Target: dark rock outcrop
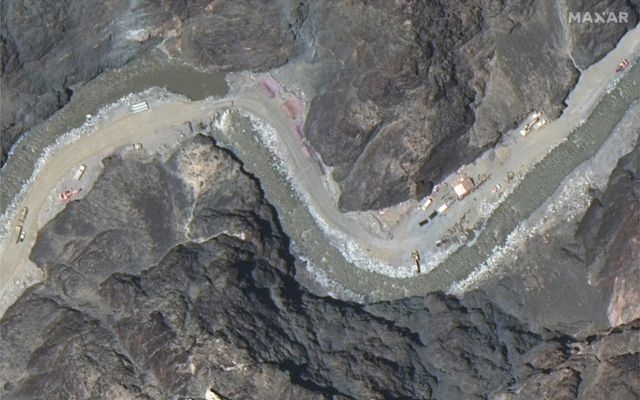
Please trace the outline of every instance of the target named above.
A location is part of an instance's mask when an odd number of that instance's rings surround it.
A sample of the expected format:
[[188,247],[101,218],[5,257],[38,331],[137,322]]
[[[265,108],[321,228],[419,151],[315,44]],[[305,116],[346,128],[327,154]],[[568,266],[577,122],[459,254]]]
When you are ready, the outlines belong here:
[[[542,108],[553,118],[563,109],[563,101],[578,77],[577,67],[584,68],[604,55],[637,20],[638,0],[570,1],[565,6],[551,2],[524,2],[520,0],[429,1],[305,2],[295,1],[203,0],[123,3],[112,1],[29,2],[8,0],[2,3],[0,33],[2,68],[2,140],[0,164],[17,137],[67,103],[76,88],[105,70],[122,64],[156,46],[172,56],[202,65],[228,71],[249,70],[264,71],[289,63],[294,76],[298,64],[305,73],[293,77],[309,89],[310,108],[304,131],[327,165],[335,167],[334,176],[344,190],[339,205],[348,210],[386,207],[413,196],[424,196],[441,177],[477,155],[532,110]],[[567,24],[568,10],[623,10],[629,13],[628,23],[592,24]]]
[[0,137],[0,166],[4,163],[8,151],[19,135],[42,121],[70,101],[75,89],[98,75],[106,69],[119,67],[146,51],[159,45],[165,52],[205,66],[222,70],[266,70],[284,64],[294,52],[296,9],[277,2],[256,2],[248,0],[220,1],[193,0],[187,1],[146,1],[126,2],[107,0],[59,1],[55,0],[29,1],[6,0],[1,3],[0,40],[0,53],[2,80],[2,133]]
[[501,391],[492,398],[503,400],[516,399],[528,400],[541,399],[601,399],[610,398],[630,400],[637,399],[640,394],[640,357],[638,351],[638,344],[640,329],[639,321],[637,320],[631,324],[619,327],[599,335],[591,336],[580,342],[562,341],[547,342],[532,349],[525,357],[528,361],[523,368],[528,369],[526,378],[512,387],[510,391]]
[[531,398],[547,394],[587,398],[602,392],[602,384],[623,398],[638,392],[637,375],[632,368],[637,364],[637,323],[578,342],[554,331],[530,332],[523,323],[500,310],[481,292],[471,293],[462,300],[436,293],[418,298],[364,305],[318,297],[295,282],[291,256],[272,209],[264,199],[258,185],[225,150],[215,147],[210,139],[200,136],[182,145],[166,163],[133,155],[111,158],[93,190],[83,199],[72,203],[42,230],[31,258],[47,270],[48,280],[29,289],[4,315],[1,324],[0,358],[3,399],[131,398],[140,399],[179,398],[267,399],[360,398]]
[[581,58],[583,68],[598,59],[615,44],[624,32],[635,24],[638,7],[633,5],[624,8],[629,14],[629,23],[572,26],[565,28],[568,15],[556,3],[509,1],[500,2],[479,0],[468,2],[359,2],[312,6],[302,31],[302,37],[314,38],[312,63],[321,71],[315,81],[317,95],[312,99],[305,131],[328,165],[335,166],[334,176],[343,189],[339,204],[346,210],[377,208],[392,205],[411,196],[423,196],[443,176],[474,157],[520,121],[533,109],[543,109],[553,118],[563,109],[563,101],[579,76],[570,54],[592,54]]
[[[600,59],[613,48],[614,44],[621,38],[630,26],[635,26],[638,22],[638,11],[640,7],[638,0],[566,0],[567,11],[574,13],[574,18],[580,18],[580,22],[574,21],[570,23],[569,35],[573,44],[572,55],[575,62],[579,68],[584,69]],[[596,17],[597,13],[600,19],[596,20],[592,23],[584,21],[587,12],[593,21]],[[628,22],[624,23],[625,18]]]
[[601,196],[594,200],[580,224],[577,235],[583,246],[585,253],[584,258],[593,284],[606,290],[609,294],[608,319],[612,326],[629,322],[640,317],[640,155],[640,148],[636,147],[632,152],[621,159],[610,177],[607,188]]
[[530,237],[521,245],[516,261],[500,269],[482,289],[497,304],[510,314],[527,322],[532,330],[553,329],[582,337],[610,328],[629,323],[640,318],[640,230],[640,198],[639,185],[640,167],[639,150],[637,146],[633,151],[621,158],[611,174],[606,188],[601,191],[594,187],[587,190],[594,197],[583,218],[569,222],[560,220],[548,230]]
[[0,164],[3,164],[7,151],[21,133],[37,124],[67,103],[73,95],[74,87],[91,79],[107,68],[120,66],[151,45],[127,39],[127,29],[132,29],[136,24],[157,23],[167,17],[163,8],[142,5],[136,9],[130,9],[125,3],[114,1],[6,1],[2,2],[0,32],[1,37],[2,109],[2,140]]

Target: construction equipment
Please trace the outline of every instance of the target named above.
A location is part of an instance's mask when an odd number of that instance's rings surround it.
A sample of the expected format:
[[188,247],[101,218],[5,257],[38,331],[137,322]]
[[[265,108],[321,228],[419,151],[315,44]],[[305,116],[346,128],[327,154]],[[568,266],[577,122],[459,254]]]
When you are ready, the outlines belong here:
[[82,190],[80,187],[79,189],[71,190],[66,190],[60,193],[59,196],[59,200],[66,204],[73,200],[78,193]]
[[19,220],[21,222],[25,222],[26,218],[28,214],[29,210],[27,207],[23,207],[21,213]]
[[538,110],[540,111],[535,111],[528,116],[524,125],[520,132],[521,135],[524,136],[528,135],[533,129],[538,129],[544,125],[548,123],[548,119],[542,110]]
[[624,71],[625,69],[629,67],[630,63],[628,59],[627,60],[626,58],[621,61],[616,70],[617,73]]
[[420,256],[418,251],[417,250],[413,250],[411,253],[412,260],[415,262],[417,273],[419,273],[421,272],[420,265]]
[[15,229],[16,233],[16,243],[19,243],[24,240],[23,229],[23,225],[16,225]]

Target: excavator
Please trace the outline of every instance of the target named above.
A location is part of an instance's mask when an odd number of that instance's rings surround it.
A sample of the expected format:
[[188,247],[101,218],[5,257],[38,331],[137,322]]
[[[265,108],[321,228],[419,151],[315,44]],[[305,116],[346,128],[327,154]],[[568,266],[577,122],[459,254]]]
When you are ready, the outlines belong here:
[[623,71],[627,68],[628,68],[630,64],[629,60],[625,58],[621,61],[616,70],[618,73]]
[[411,257],[415,264],[417,271],[418,275],[421,271],[420,264],[420,256],[418,251],[417,250],[413,250],[412,252],[411,250]]
[[59,196],[59,200],[66,204],[73,200],[80,192],[83,189],[80,188],[73,190],[66,190],[60,193]]

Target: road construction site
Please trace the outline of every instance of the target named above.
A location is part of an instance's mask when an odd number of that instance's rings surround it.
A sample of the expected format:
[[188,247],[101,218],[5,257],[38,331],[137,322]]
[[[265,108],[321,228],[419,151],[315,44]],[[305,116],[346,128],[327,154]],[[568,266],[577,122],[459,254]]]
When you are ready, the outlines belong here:
[[[517,224],[542,204],[568,173],[594,154],[639,95],[640,70],[637,64],[640,45],[640,27],[628,33],[611,53],[583,73],[561,117],[532,129],[522,135],[523,125],[503,135],[503,141],[474,162],[443,180],[431,197],[431,204],[425,207],[426,199],[406,202],[385,210],[343,214],[338,208],[331,190],[335,188],[327,169],[301,134],[300,128],[304,122],[305,99],[293,90],[281,87],[267,75],[247,75],[244,87],[236,88],[226,98],[191,101],[180,98],[168,98],[158,103],[149,100],[149,110],[132,114],[129,106],[145,98],[134,96],[107,112],[83,135],[62,147],[44,161],[22,194],[3,207],[3,221],[8,228],[17,225],[21,208],[29,208],[29,217],[21,224],[25,234],[24,242],[17,242],[8,229],[0,250],[0,288],[3,298],[3,308],[10,303],[8,292],[22,286],[21,276],[38,276],[28,257],[39,230],[64,204],[59,200],[60,193],[80,189],[77,199],[88,191],[100,172],[102,159],[116,152],[131,151],[126,147],[139,142],[143,148],[135,150],[151,156],[177,143],[185,133],[185,124],[208,123],[217,128],[212,134],[222,143],[228,145],[261,181],[268,198],[277,208],[285,230],[294,243],[295,249],[330,280],[368,300],[396,298],[447,288],[455,282],[464,279],[502,243]],[[229,123],[231,113],[246,115],[253,122],[250,130]],[[460,197],[452,190],[465,176],[473,182]],[[616,75],[616,67],[624,57],[634,61],[628,70]],[[72,178],[82,164],[87,169],[79,180]],[[421,271],[419,275],[412,254],[420,254]]]

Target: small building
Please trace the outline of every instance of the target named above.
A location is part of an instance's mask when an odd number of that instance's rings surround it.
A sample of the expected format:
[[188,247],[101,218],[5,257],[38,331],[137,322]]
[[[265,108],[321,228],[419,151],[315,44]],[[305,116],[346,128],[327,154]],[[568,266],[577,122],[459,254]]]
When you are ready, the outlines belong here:
[[459,200],[463,199],[467,195],[474,189],[475,185],[471,178],[464,176],[457,182],[453,189]]

